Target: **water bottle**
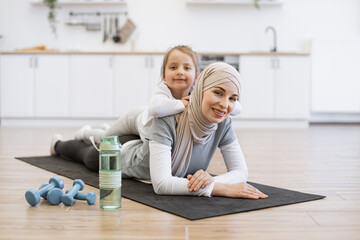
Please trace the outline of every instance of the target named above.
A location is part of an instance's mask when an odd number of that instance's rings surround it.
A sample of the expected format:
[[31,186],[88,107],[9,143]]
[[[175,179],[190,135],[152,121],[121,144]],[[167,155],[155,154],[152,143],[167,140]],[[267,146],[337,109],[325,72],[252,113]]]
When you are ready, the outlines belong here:
[[100,200],[100,208],[107,209],[114,209],[121,208],[121,161],[120,157],[121,151],[121,145],[117,136],[109,136],[111,137],[106,137],[101,140],[99,149],[99,178]]

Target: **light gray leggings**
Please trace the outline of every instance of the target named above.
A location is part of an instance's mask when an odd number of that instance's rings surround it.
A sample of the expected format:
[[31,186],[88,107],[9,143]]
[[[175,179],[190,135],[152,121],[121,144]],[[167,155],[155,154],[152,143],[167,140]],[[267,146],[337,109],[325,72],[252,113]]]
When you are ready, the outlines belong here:
[[[137,138],[135,135],[139,136],[138,125],[136,120],[144,108],[138,108],[131,111],[124,116],[118,119],[106,132],[102,130],[102,136],[119,136],[120,142],[124,145],[121,154],[121,164],[123,177],[128,178],[150,179],[149,162],[149,145],[147,140],[143,141],[139,139],[133,140]],[[98,171],[99,165],[99,155],[96,149],[91,144],[81,140],[70,140],[68,141],[59,141],[55,146],[55,150],[59,155],[70,159],[76,161],[84,163],[90,170]],[[90,130],[87,131],[90,133],[95,133]],[[101,130],[99,129],[91,129],[94,130]],[[94,136],[93,134],[88,136]],[[86,136],[85,139],[89,139]]]
[[96,143],[100,143],[100,142],[103,137],[110,136],[116,136],[135,135],[139,135],[139,124],[141,124],[140,120],[141,116],[146,109],[146,107],[138,107],[130,111],[125,115],[121,117],[113,123],[107,131],[105,131],[102,129],[96,129],[86,130],[84,133],[84,141],[90,144],[89,137],[93,136]]

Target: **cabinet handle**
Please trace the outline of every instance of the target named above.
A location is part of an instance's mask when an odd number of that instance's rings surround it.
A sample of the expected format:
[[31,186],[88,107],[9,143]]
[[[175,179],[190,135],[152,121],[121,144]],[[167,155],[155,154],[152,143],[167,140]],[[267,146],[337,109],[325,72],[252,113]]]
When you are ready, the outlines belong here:
[[153,57],[150,57],[150,67],[153,68],[154,66],[154,61]]
[[280,69],[280,59],[278,58],[276,58],[276,69]]
[[29,67],[32,68],[33,64],[33,57],[30,57],[29,60]]
[[279,58],[271,58],[271,60],[270,65],[271,69],[279,69],[280,67],[280,62]]
[[145,68],[148,68],[149,66],[149,57],[146,57],[145,60]]
[[110,56],[109,59],[109,68],[113,68],[113,56]]
[[38,58],[36,55],[34,58],[34,64],[35,62],[34,67],[37,68],[38,68]]

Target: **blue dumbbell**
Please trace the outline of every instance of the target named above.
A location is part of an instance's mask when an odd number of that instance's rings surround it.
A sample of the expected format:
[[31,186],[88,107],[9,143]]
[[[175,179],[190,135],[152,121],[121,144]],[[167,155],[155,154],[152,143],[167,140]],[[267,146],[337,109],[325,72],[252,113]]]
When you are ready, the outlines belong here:
[[[41,197],[46,200],[47,198],[47,193],[46,192],[42,194]],[[48,185],[48,183],[45,183],[43,184],[39,187],[39,190]]]
[[[97,198],[96,193],[92,192],[87,193],[87,194],[79,192],[74,196],[74,199],[79,200],[86,200],[89,205],[93,205],[96,201]],[[67,194],[69,190],[67,190],[66,192]]]
[[53,188],[55,189],[51,189],[48,193],[47,196],[47,200],[48,200],[50,204],[55,205],[57,205],[61,203],[61,199],[64,194],[62,190],[57,188]]
[[38,190],[32,189],[28,190],[25,194],[25,197],[28,203],[32,206],[36,206],[40,201],[40,196],[45,196],[46,198],[46,195],[50,190],[54,188],[58,188],[62,189],[64,186],[64,184],[61,178],[57,176],[53,176],[49,181],[49,184],[48,184],[44,186],[44,183],[40,189]]
[[85,186],[85,184],[82,180],[78,179],[76,179],[73,184],[73,187],[69,190],[67,194],[65,194],[61,197],[61,201],[64,205],[68,206],[72,206],[74,201],[74,197],[78,192],[79,190],[83,190]]

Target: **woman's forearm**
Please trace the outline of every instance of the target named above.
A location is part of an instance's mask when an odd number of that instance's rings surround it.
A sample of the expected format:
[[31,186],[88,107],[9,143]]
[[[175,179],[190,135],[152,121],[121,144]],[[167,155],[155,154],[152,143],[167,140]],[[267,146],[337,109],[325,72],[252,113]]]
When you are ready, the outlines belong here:
[[214,187],[212,191],[212,196],[219,196],[237,198],[242,198],[257,199],[261,198],[263,199],[268,197],[268,196],[249,184],[245,182],[242,183],[230,184],[215,182]]
[[243,153],[237,139],[230,144],[220,147],[221,152],[228,172],[219,176],[215,177],[215,181],[217,182],[228,183],[235,183],[246,182],[248,178],[248,170]]
[[215,182],[214,185],[211,195],[212,196],[218,196],[231,197],[228,190],[229,184],[219,183],[220,182]]
[[191,195],[206,196],[210,196],[212,189],[213,183],[208,185],[205,189],[201,188],[197,191],[190,192],[189,188],[187,187],[189,180],[185,178],[181,178],[172,176],[171,171],[171,147],[157,142],[152,140],[149,141],[150,155],[150,173],[154,191],[158,194],[175,195]]
[[214,177],[215,182],[232,184],[235,183],[246,182],[247,180],[247,171],[241,170],[235,169],[237,170],[232,170],[230,171]]

